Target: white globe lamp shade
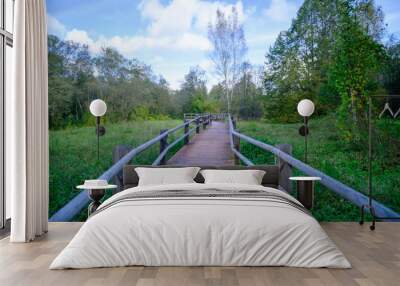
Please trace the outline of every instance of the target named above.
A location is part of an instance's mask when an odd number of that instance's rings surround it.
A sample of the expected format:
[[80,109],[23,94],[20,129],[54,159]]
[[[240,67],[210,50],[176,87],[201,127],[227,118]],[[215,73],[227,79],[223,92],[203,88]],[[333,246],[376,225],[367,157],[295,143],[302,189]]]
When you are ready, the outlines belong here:
[[92,101],[89,108],[92,115],[96,117],[100,117],[104,115],[105,114],[107,110],[107,106],[105,102],[104,101],[100,99],[97,99]]
[[299,114],[304,117],[308,117],[312,115],[315,109],[314,103],[311,100],[307,99],[302,99],[298,104],[297,109]]

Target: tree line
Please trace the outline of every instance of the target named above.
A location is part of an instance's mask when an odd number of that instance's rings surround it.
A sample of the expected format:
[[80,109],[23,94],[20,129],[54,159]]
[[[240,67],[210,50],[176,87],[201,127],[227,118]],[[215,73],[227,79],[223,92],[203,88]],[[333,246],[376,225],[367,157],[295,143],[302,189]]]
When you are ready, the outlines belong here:
[[288,30],[280,33],[276,41],[268,51],[266,57],[265,79],[264,84],[266,94],[265,109],[270,118],[287,123],[298,119],[293,111],[298,101],[303,98],[309,98],[315,101],[318,106],[317,113],[325,114],[338,109],[342,127],[353,127],[357,129],[359,124],[365,124],[366,103],[369,96],[375,94],[399,93],[399,81],[400,74],[398,64],[400,47],[399,42],[392,39],[385,44],[383,42],[387,35],[382,9],[376,5],[374,0],[305,0]]
[[393,37],[388,37],[382,11],[373,0],[305,0],[288,30],[280,33],[275,42],[266,53],[264,66],[253,66],[247,59],[247,48],[245,34],[234,7],[228,14],[217,10],[215,22],[209,24],[208,37],[213,49],[208,55],[214,67],[213,75],[219,82],[207,91],[206,72],[197,66],[190,68],[178,90],[171,89],[164,78],[155,74],[149,66],[134,58],[128,59],[114,49],[105,46],[97,55],[91,54],[87,46],[68,41],[49,35],[49,112],[51,128],[62,128],[72,125],[84,125],[94,120],[88,113],[88,106],[93,99],[102,98],[107,102],[109,109],[107,121],[160,119],[169,117],[180,118],[184,112],[230,112],[244,119],[263,118],[268,121],[287,122],[297,121],[296,104],[303,98],[313,99],[317,106],[317,116],[338,111],[339,127],[351,138],[366,122],[366,103],[369,96],[378,93],[400,94],[400,43]]
[[55,36],[49,34],[48,41],[49,73],[49,117],[50,128],[64,128],[70,125],[83,125],[93,120],[88,111],[88,106],[93,99],[100,98],[106,101],[108,106],[107,119],[112,121],[157,118],[169,115],[174,117],[179,111],[165,79],[154,74],[149,66],[135,59],[127,59],[115,50],[111,48],[103,48],[99,54],[94,56],[88,51],[88,46],[68,41],[61,40]]
[[65,41],[53,35],[48,35],[49,83],[49,117],[50,128],[55,129],[88,124],[93,124],[93,118],[88,111],[88,106],[93,99],[100,98],[106,101],[108,106],[107,119],[111,121],[160,119],[171,118],[182,118],[182,113],[223,112],[230,112],[239,114],[244,118],[259,118],[262,114],[262,107],[260,95],[262,94],[262,69],[254,67],[243,59],[247,49],[242,25],[238,23],[237,11],[233,9],[231,14],[227,15],[218,10],[216,26],[209,25],[209,37],[215,47],[210,56],[218,70],[213,76],[219,77],[220,81],[208,91],[205,71],[197,66],[190,68],[178,90],[171,89],[167,81],[161,76],[155,75],[150,66],[134,58],[128,59],[111,47],[103,47],[99,54],[94,55],[89,52],[88,46],[70,41]]

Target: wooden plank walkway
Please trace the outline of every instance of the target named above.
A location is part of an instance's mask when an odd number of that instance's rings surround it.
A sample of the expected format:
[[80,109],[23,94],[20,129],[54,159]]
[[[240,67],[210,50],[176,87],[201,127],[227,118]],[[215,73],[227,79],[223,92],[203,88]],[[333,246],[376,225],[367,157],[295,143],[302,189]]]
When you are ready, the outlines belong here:
[[181,148],[167,163],[167,165],[176,165],[191,166],[210,165],[217,166],[234,165],[234,158],[230,148],[228,125],[225,123],[217,121],[213,121],[211,125],[208,126],[206,130],[202,130],[191,139],[190,143]]

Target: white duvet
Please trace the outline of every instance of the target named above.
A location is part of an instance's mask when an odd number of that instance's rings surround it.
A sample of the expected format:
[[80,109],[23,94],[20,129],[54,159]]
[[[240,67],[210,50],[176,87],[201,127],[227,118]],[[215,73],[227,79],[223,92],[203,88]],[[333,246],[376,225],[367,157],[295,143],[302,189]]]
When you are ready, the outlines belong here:
[[[108,267],[135,265],[158,266],[278,266],[351,268],[350,264],[313,217],[289,205],[260,199],[232,198],[197,198],[159,198],[135,201],[125,201],[111,206],[88,219],[68,245],[51,264],[50,269]],[[296,200],[279,190],[251,185],[223,184],[182,184],[175,185],[137,187],[126,190],[115,195],[102,204],[101,208],[124,195],[134,192],[173,190],[201,190],[213,188],[221,190],[264,190]]]

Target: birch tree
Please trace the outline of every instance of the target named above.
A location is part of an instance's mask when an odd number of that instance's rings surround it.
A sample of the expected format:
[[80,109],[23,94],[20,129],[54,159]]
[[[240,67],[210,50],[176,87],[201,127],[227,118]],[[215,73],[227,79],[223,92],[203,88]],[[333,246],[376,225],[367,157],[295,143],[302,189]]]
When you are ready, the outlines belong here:
[[230,112],[233,99],[233,86],[237,83],[244,58],[247,52],[247,47],[243,27],[238,18],[238,13],[235,7],[233,7],[230,13],[226,14],[220,10],[217,10],[215,23],[209,23],[208,32],[208,36],[213,48],[209,55],[210,60],[213,62],[216,75],[219,77],[223,85],[227,107],[227,111]]

